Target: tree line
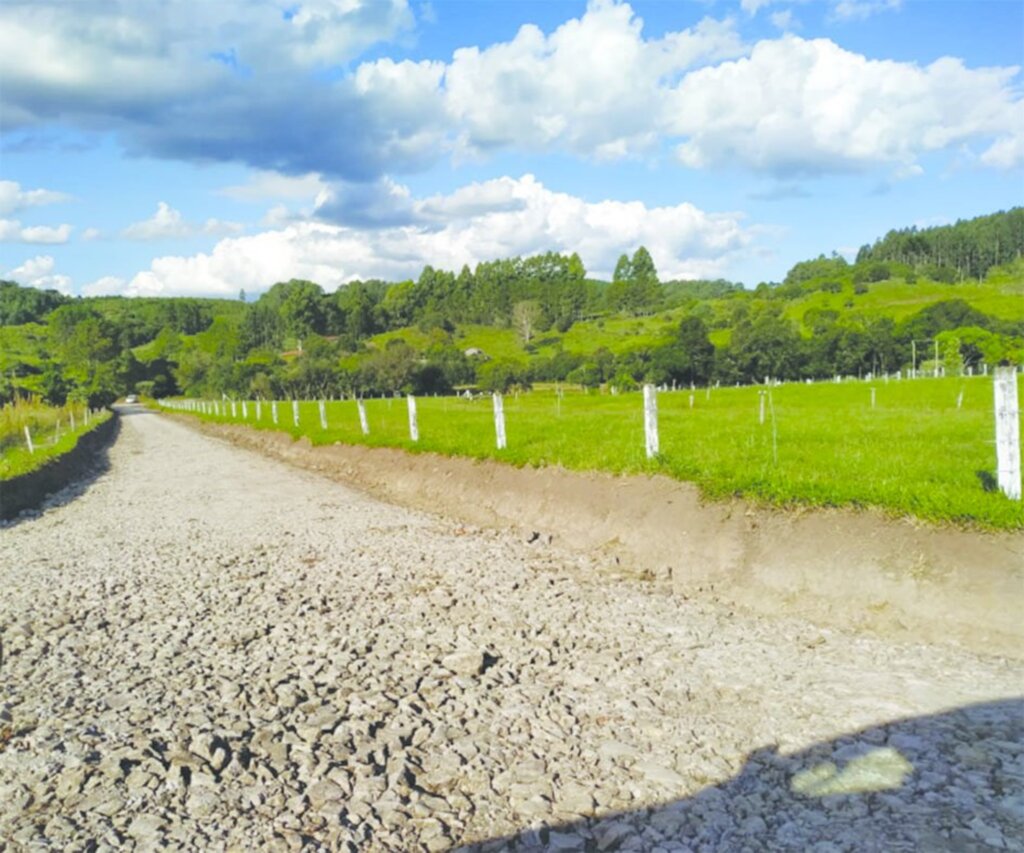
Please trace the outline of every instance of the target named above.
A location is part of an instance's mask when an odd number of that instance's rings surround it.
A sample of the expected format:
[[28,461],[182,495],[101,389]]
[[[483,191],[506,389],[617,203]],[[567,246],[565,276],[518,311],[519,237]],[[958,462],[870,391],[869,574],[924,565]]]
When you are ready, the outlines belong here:
[[[912,287],[919,279],[911,263],[945,262],[956,255],[899,253],[896,248],[907,234],[944,247],[952,232],[974,235],[976,248],[998,237],[1001,256],[1020,250],[1005,235],[1019,228],[1022,208],[946,228],[890,233],[852,264],[835,254],[796,263],[781,283],[763,283],[752,291],[729,281],[662,282],[646,247],[620,256],[610,283],[589,278],[578,255],[554,253],[491,261],[455,272],[426,266],[416,281],[354,281],[330,294],[314,282],[298,279],[276,283],[254,301],[171,298],[74,298],[0,281],[0,324],[6,351],[0,354],[0,400],[28,390],[58,404],[70,398],[101,406],[130,391],[160,396],[179,394],[215,396],[306,397],[343,394],[442,393],[466,386],[500,390],[550,381],[629,388],[643,382],[687,384],[760,382],[766,376],[786,380],[891,372],[910,365],[914,341],[939,341],[943,362],[954,368],[1021,360],[1023,325],[986,314],[950,292],[950,296],[898,322],[857,304],[878,282],[892,279]],[[645,345],[580,350],[566,347],[562,338],[578,323],[605,324],[670,310],[674,325]],[[461,333],[470,325],[515,331],[522,354],[516,359],[466,348]],[[788,303],[818,291],[842,294],[833,305],[806,310],[799,325],[788,311]],[[388,342],[370,340],[383,332]]]
[[895,262],[907,265],[937,281],[954,282],[969,278],[982,279],[992,267],[1020,259],[1024,254],[1024,207],[1015,207],[1010,210],[967,220],[958,220],[955,224],[921,229],[913,227],[890,231],[873,244],[862,246],[857,255],[857,263],[878,262]]

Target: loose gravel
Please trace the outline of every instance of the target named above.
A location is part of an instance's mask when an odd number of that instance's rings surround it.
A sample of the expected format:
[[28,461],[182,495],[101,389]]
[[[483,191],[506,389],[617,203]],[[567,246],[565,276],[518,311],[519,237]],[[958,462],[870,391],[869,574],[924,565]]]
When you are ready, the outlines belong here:
[[596,557],[568,553],[528,532],[488,531],[379,502],[342,486],[210,439],[155,414],[126,415],[107,470],[84,494],[0,529],[0,848],[90,850],[127,848],[444,850],[448,849],[667,850],[1022,849],[1024,830],[1024,665],[951,647],[900,643],[740,612],[712,599],[675,597],[662,585],[615,577]]

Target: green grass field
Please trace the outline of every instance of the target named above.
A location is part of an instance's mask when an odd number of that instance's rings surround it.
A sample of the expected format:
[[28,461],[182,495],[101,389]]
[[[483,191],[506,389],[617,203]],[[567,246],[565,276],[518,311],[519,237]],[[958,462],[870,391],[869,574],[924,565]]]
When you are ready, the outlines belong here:
[[[89,414],[87,423],[85,406],[77,404],[55,407],[33,402],[18,401],[0,408],[0,481],[19,476],[41,467],[44,463],[73,449],[82,435],[92,430],[111,417],[111,413],[105,410]],[[34,447],[33,452],[29,450],[23,431],[28,426]],[[70,427],[74,417],[75,429]]]
[[[790,384],[772,389],[765,425],[760,425],[758,387],[705,389],[685,391],[658,394],[661,456],[653,461],[645,458],[641,394],[616,395],[567,390],[561,400],[551,388],[505,398],[508,449],[496,451],[491,399],[423,398],[418,399],[419,443],[410,442],[405,399],[365,401],[371,435],[362,436],[355,401],[327,402],[328,430],[321,430],[317,402],[301,402],[299,427],[292,426],[291,403],[279,403],[279,428],[296,436],[307,435],[315,445],[342,442],[501,460],[514,465],[560,465],[568,469],[661,474],[697,483],[708,497],[740,496],[775,505],[875,507],[892,514],[987,528],[1024,529],[1024,505],[996,492],[992,379],[976,377],[806,385]],[[249,425],[272,429],[270,403],[263,403],[261,421],[255,422],[255,404],[249,403]],[[233,418],[202,415],[205,420],[228,422]],[[876,406],[871,408],[871,388],[875,388]]]

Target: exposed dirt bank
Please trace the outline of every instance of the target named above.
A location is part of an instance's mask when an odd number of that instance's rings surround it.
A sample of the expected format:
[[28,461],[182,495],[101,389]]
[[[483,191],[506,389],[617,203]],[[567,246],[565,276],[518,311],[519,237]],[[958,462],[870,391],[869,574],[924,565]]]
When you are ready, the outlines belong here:
[[782,511],[752,506],[742,501],[704,502],[694,486],[662,477],[626,477],[551,469],[521,469],[492,462],[345,445],[315,447],[282,433],[237,426],[205,424],[183,416],[179,420],[227,440],[351,484],[384,499],[487,526],[514,527],[552,537],[562,545],[604,555],[608,571],[668,580],[676,592],[687,596],[712,591],[719,597],[761,612],[800,616],[820,623],[929,642],[953,642],[975,650],[1024,658],[1024,534],[977,532],[937,527],[913,520],[893,520],[874,512],[843,510]]
[[117,436],[119,423],[116,412],[111,418],[80,437],[74,447],[64,454],[51,458],[40,467],[22,475],[0,482],[0,520],[10,520],[25,510],[37,508],[52,494],[105,468],[105,451]]

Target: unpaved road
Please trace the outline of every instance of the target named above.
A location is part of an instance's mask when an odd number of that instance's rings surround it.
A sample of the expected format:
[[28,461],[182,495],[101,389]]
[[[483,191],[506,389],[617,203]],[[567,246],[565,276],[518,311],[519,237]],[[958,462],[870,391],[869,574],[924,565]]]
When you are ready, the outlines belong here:
[[898,643],[738,612],[714,601],[685,600],[659,587],[600,575],[589,560],[512,532],[493,533],[381,503],[337,484],[212,440],[155,414],[126,415],[108,470],[81,495],[0,530],[0,848],[23,849],[224,848],[447,849],[452,847],[651,850],[1022,849],[1024,823],[1024,665],[947,647]]

